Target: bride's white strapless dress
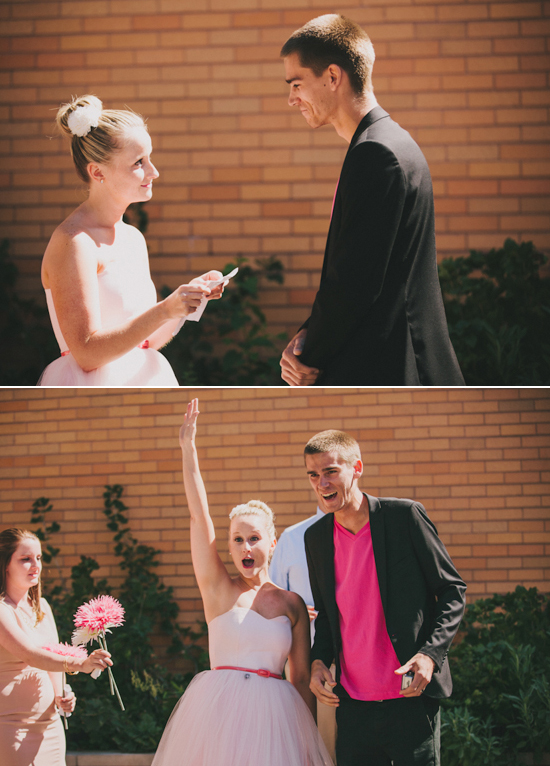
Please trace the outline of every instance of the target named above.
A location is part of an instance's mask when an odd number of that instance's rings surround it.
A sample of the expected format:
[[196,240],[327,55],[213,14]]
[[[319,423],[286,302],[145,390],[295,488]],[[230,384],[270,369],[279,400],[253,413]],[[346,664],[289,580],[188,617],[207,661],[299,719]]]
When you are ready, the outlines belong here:
[[[290,682],[239,670],[213,670],[197,674],[175,707],[168,722],[153,762],[153,766],[332,766],[332,761],[324,745],[308,707]],[[291,623],[285,615],[268,620],[251,609],[235,607],[209,623],[209,646],[211,667],[230,666],[247,669],[263,669],[281,675],[292,643]]]
[[[137,347],[115,360],[90,372],[85,372],[78,364],[71,353],[61,331],[57,317],[51,291],[46,289],[47,304],[54,332],[62,355],[47,366],[37,384],[41,386],[180,386],[167,359],[157,350],[147,347]],[[148,271],[136,264],[135,268],[129,269],[125,263],[116,261],[109,264],[98,276],[98,294],[100,306],[102,328],[107,329],[119,325],[139,315],[156,304],[157,300],[156,290]]]

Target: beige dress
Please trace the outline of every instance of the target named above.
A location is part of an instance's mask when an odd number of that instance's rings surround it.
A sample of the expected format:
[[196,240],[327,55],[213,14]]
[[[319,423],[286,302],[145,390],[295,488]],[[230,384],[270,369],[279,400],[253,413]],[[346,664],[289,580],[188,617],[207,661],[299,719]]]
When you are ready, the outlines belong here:
[[[62,724],[54,703],[54,688],[48,672],[31,667],[18,659],[0,645],[0,766],[65,766],[65,738]],[[37,646],[58,643],[58,638],[54,620],[49,606],[43,598],[41,603],[45,616],[36,627],[21,609],[14,609],[8,604],[0,601],[0,609],[9,609],[16,617],[18,624]]]

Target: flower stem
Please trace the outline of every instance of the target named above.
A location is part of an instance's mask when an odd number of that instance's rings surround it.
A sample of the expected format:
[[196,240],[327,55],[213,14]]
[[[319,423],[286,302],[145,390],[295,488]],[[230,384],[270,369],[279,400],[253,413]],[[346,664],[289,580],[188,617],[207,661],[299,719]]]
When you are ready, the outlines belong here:
[[[110,665],[107,668],[110,685],[111,696],[112,695],[116,694],[118,700],[122,711],[126,711],[123,703],[116,683]],[[98,640],[100,644],[105,651],[108,651],[107,646],[106,637],[105,633],[101,634],[98,634]]]
[[[65,687],[66,683],[66,677],[65,672],[63,672],[62,677],[62,696],[64,697],[66,693]],[[64,720],[64,724],[65,730],[68,730],[68,724],[66,712],[62,711],[62,715]]]
[[[101,646],[103,650],[107,651],[107,646],[105,633],[98,635],[98,639]],[[112,673],[108,672],[110,687],[110,691],[111,695],[114,695],[114,689],[113,684]],[[107,667],[107,670],[110,671],[110,667]]]

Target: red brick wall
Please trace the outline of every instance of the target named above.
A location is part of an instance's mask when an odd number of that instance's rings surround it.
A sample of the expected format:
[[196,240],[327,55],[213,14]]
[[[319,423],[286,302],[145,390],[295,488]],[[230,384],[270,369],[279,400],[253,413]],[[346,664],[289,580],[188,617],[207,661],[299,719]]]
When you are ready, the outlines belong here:
[[[3,51],[0,62],[0,183],[3,191],[2,224],[22,275],[21,285],[26,295],[40,295],[39,260],[52,229],[84,196],[70,162],[67,143],[53,133],[55,108],[73,94],[96,93],[109,108],[128,105],[148,117],[161,177],[149,207],[150,224],[148,237],[156,285],[175,285],[198,272],[222,265],[237,256],[278,255],[287,269],[285,286],[266,289],[261,297],[272,328],[294,330],[306,315],[317,285],[332,197],[345,147],[331,127],[314,132],[288,107],[279,48],[289,34],[309,18],[332,9],[324,0],[134,0],[4,1],[0,6]],[[550,250],[549,215],[548,44],[550,6],[548,2],[457,0],[351,0],[340,10],[364,25],[373,39],[377,55],[374,82],[379,102],[417,139],[431,166],[436,197],[439,256],[466,254],[469,248],[498,247],[507,236],[535,242],[540,248]]]
[[82,553],[96,558],[102,567],[96,574],[116,582],[117,574],[111,539],[102,514],[103,485],[122,483],[132,529],[139,540],[162,549],[161,575],[165,583],[173,585],[186,622],[193,622],[202,612],[190,561],[188,521],[181,481],[177,434],[188,397],[201,396],[201,420],[198,441],[201,463],[224,559],[228,511],[235,505],[256,496],[273,506],[279,530],[315,512],[315,501],[303,469],[302,446],[317,431],[332,427],[346,430],[360,440],[365,466],[362,488],[373,494],[416,498],[423,503],[468,585],[469,599],[514,589],[518,584],[550,591],[550,515],[548,499],[550,468],[550,393],[544,389],[369,390],[353,389],[212,389],[199,391],[165,390],[0,390],[0,526],[28,525],[30,504],[40,496],[50,497],[55,509],[50,515],[63,527],[56,538],[61,549],[59,562],[65,577]]

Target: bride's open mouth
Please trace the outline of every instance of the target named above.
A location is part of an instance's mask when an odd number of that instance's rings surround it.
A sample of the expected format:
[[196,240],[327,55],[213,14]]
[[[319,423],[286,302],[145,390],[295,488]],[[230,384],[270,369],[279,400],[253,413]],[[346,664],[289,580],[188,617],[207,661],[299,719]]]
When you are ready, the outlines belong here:
[[242,560],[243,568],[248,569],[253,568],[254,564],[254,559],[250,558],[246,558]]

